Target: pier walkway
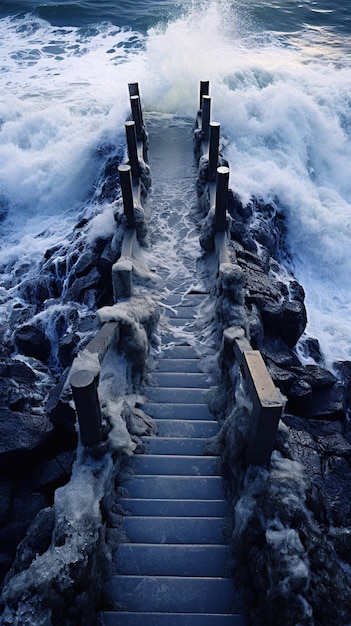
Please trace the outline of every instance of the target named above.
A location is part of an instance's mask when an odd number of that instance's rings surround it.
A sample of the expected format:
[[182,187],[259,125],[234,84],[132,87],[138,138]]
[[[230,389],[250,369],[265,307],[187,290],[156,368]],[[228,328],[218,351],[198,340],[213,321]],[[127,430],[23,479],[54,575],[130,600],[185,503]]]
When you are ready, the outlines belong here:
[[[123,625],[188,626],[244,625],[244,618],[235,614],[233,583],[230,578],[228,536],[228,501],[219,458],[206,454],[206,440],[218,432],[218,424],[206,405],[206,394],[210,381],[201,364],[206,347],[201,347],[201,307],[206,289],[197,273],[197,259],[201,254],[196,228],[190,216],[192,199],[196,204],[194,178],[190,183],[188,174],[194,166],[191,150],[191,125],[180,122],[162,126],[155,121],[156,129],[150,123],[150,161],[155,189],[151,209],[162,223],[162,229],[155,241],[155,254],[160,263],[154,268],[163,281],[159,304],[163,310],[160,326],[161,344],[152,383],[145,392],[149,399],[142,409],[157,421],[158,436],[143,437],[145,452],[134,457],[135,474],[122,484],[129,494],[118,502],[126,512],[122,525],[130,541],[118,545],[114,559],[118,573],[107,582],[105,593],[109,601],[121,611],[103,613],[103,623],[107,626]],[[187,192],[189,187],[188,206],[184,206],[181,199]],[[190,234],[194,238],[191,246],[184,245]]]
[[[129,84],[132,119],[126,123],[128,162],[118,167],[122,194],[125,228],[118,258],[112,261],[113,306],[106,307],[101,328],[74,362],[69,378],[83,446],[94,451],[104,440],[98,386],[106,354],[118,349],[139,373],[145,368],[151,346],[155,353],[155,309],[162,311],[156,333],[161,341],[155,356],[156,370],[148,373],[143,391],[146,399],[142,409],[158,426],[158,435],[145,437],[132,460],[134,474],[117,485],[125,490],[117,505],[122,511],[122,538],[113,555],[115,571],[105,583],[100,618],[104,626],[149,624],[156,626],[245,625],[245,617],[240,615],[233,581],[235,556],[230,554],[230,510],[219,457],[213,456],[206,442],[217,433],[219,427],[206,402],[207,387],[218,384],[209,374],[221,363],[220,368],[236,368],[238,385],[242,380],[251,404],[242,463],[248,465],[269,465],[283,404],[259,351],[253,350],[246,335],[242,309],[243,297],[237,283],[240,272],[234,252],[229,255],[228,226],[229,168],[220,153],[220,124],[210,121],[211,99],[208,94],[208,81],[200,84],[200,103],[195,126],[190,120],[148,115],[148,133],[141,108],[138,84]],[[211,263],[204,263],[199,236],[200,224],[204,225],[212,243]],[[213,323],[217,318],[216,346],[211,346],[205,320],[208,310]],[[224,307],[235,312],[236,325],[227,326],[220,312],[224,301]],[[123,339],[133,342],[132,357],[124,352]],[[126,323],[128,307],[138,318]],[[145,248],[145,231],[151,245]],[[149,164],[152,172],[152,185],[150,189]]]

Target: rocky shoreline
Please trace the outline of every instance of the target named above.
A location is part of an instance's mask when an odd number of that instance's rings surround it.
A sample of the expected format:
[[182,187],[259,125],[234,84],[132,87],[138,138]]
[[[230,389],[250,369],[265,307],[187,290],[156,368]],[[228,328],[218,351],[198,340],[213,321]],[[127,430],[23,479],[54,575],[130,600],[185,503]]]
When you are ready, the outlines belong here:
[[[99,324],[95,312],[98,307],[112,303],[111,267],[117,256],[125,225],[115,201],[119,187],[116,181],[116,171],[123,155],[109,146],[102,150],[107,153],[105,166],[100,174],[95,195],[91,200],[92,214],[80,219],[64,244],[46,251],[36,268],[29,268],[17,261],[0,269],[0,302],[9,317],[0,321],[2,340],[0,347],[0,561],[0,580],[1,582],[15,559],[17,547],[24,538],[28,527],[40,511],[52,505],[56,489],[69,481],[77,447],[76,419],[74,410],[68,404],[60,402],[60,393],[73,359],[98,330]],[[110,235],[98,237],[92,242],[89,229],[101,203],[108,199],[116,222]]]

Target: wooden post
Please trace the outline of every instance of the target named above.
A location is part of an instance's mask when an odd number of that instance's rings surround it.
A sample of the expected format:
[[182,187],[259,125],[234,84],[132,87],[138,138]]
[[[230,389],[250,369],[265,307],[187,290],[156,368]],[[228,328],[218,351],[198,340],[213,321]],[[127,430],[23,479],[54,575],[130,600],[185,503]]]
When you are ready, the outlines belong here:
[[131,174],[133,179],[140,177],[140,168],[138,159],[137,146],[136,125],[134,121],[126,121],[125,124],[126,135],[129,161],[131,168]]
[[132,279],[133,265],[130,259],[126,258],[120,258],[112,267],[112,281],[114,301],[116,303],[121,298],[127,298],[131,297],[132,293]]
[[130,98],[136,96],[140,97],[139,98],[139,108],[141,123],[141,125],[144,125],[144,123],[142,111],[140,96],[139,85],[138,83],[129,83],[128,85]]
[[220,131],[220,124],[217,122],[211,122],[209,132],[209,154],[208,177],[208,182],[212,182],[216,179],[216,175],[218,164],[219,149]]
[[254,350],[243,352],[243,369],[250,396],[253,402],[253,412],[247,451],[247,461],[248,465],[268,465],[274,446],[279,420],[282,414],[283,406],[280,398],[261,355],[260,351]]
[[130,165],[125,164],[118,167],[121,188],[124,208],[124,212],[126,216],[127,220],[127,228],[134,228],[135,224],[134,205],[132,188],[131,167]]
[[215,232],[226,232],[226,218],[228,202],[228,196],[229,174],[230,171],[228,167],[222,166],[217,168],[216,194],[215,211]]
[[209,95],[209,81],[200,81],[200,101],[199,105],[200,111],[202,108],[202,100],[203,96],[208,95]]
[[136,133],[138,141],[142,141],[142,129],[143,123],[141,110],[140,99],[139,95],[135,95],[130,98],[132,117],[136,125]]
[[203,135],[203,141],[208,141],[209,137],[210,112],[211,108],[211,100],[210,96],[204,95],[202,99],[202,128],[201,128]]
[[70,381],[80,428],[81,439],[84,446],[91,446],[100,442],[102,437],[101,434],[101,417],[100,406],[97,391],[97,379],[92,371],[86,370],[80,370],[71,375]]
[[137,82],[135,83],[129,83],[128,85],[129,93],[130,97],[135,95],[140,96],[139,88],[139,84]]

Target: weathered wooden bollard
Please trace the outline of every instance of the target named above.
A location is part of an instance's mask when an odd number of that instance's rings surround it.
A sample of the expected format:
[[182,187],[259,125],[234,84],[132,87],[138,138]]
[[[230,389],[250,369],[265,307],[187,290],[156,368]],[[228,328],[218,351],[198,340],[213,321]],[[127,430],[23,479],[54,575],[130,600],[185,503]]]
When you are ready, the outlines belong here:
[[131,167],[131,174],[133,179],[140,177],[140,167],[138,157],[137,146],[137,142],[136,125],[134,121],[126,121],[125,125],[127,144],[129,162]]
[[243,365],[244,375],[253,404],[252,422],[250,426],[250,433],[247,451],[247,465],[268,465],[274,446],[278,425],[282,414],[283,406],[277,390],[270,376],[261,354],[257,349],[250,351],[245,351],[243,355]]
[[140,98],[137,94],[130,97],[131,110],[132,116],[136,126],[136,133],[138,141],[142,141],[142,134],[143,122],[141,109]]
[[127,298],[131,297],[132,293],[132,279],[133,265],[131,260],[127,258],[120,258],[112,267],[112,284],[113,288],[114,302],[116,302],[121,298]]
[[203,141],[208,141],[209,137],[210,114],[211,112],[211,98],[206,95],[202,97],[202,127],[201,125],[202,135]]
[[135,95],[140,96],[139,88],[139,84],[137,82],[135,83],[128,83],[128,88],[130,97]]
[[81,440],[84,446],[91,446],[101,441],[101,413],[97,390],[97,379],[94,373],[88,370],[82,370],[74,372],[70,379],[70,383],[74,400],[80,428]]
[[200,81],[200,100],[199,105],[200,111],[202,108],[202,99],[204,95],[208,96],[209,94],[209,81]]
[[217,233],[226,231],[226,219],[228,203],[228,197],[229,175],[230,171],[228,167],[222,166],[217,168],[216,194],[215,209],[215,230]]
[[145,124],[144,123],[142,110],[140,96],[139,84],[137,83],[130,83],[128,84],[129,94],[130,98],[137,96],[139,97],[139,106],[141,125]]
[[123,164],[118,167],[119,176],[122,194],[123,203],[124,209],[124,214],[126,215],[127,223],[127,228],[135,228],[134,202],[133,197],[131,172],[132,170],[131,166],[127,164]]
[[219,151],[220,131],[220,124],[217,122],[211,122],[209,130],[209,154],[208,177],[208,182],[212,182],[215,181],[218,164]]

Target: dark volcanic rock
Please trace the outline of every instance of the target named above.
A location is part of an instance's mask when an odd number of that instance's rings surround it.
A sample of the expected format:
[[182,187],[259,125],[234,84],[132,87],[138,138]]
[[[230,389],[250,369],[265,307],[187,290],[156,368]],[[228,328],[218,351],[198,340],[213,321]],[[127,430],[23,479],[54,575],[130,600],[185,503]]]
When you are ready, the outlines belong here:
[[12,499],[14,488],[14,484],[12,480],[6,479],[1,479],[0,482],[0,527],[6,524],[10,516],[11,509],[12,503]]
[[34,382],[36,378],[35,372],[29,365],[24,362],[18,360],[12,359],[7,359],[0,363],[0,378],[13,378],[24,383],[30,384]]
[[73,274],[70,277],[70,283],[66,292],[63,299],[65,303],[66,302],[74,301],[78,302],[82,302],[85,294],[88,290],[95,289],[98,287],[100,279],[100,274],[97,268],[93,267],[87,274],[77,277]]
[[307,315],[304,303],[297,301],[284,301],[281,303],[276,303],[266,302],[261,312],[265,332],[273,337],[280,337],[286,344],[290,348],[294,347],[304,331],[307,323]]
[[35,456],[37,450],[47,442],[51,435],[53,430],[53,425],[46,416],[28,412],[15,412],[3,407],[0,410],[0,470],[3,475],[18,475],[23,469],[27,462]]
[[16,559],[10,572],[8,578],[28,568],[30,564],[38,555],[42,554],[49,548],[51,541],[55,518],[53,508],[47,507],[40,510],[28,528],[25,537],[18,547]]
[[27,324],[15,331],[15,341],[20,351],[27,356],[33,357],[45,363],[49,358],[51,350],[51,344],[44,331],[36,326]]

